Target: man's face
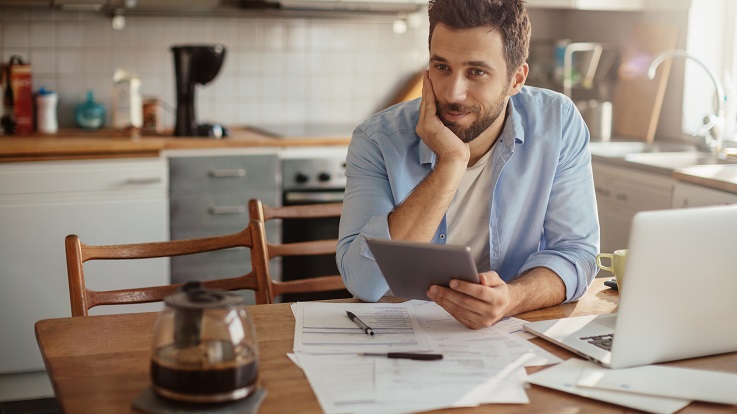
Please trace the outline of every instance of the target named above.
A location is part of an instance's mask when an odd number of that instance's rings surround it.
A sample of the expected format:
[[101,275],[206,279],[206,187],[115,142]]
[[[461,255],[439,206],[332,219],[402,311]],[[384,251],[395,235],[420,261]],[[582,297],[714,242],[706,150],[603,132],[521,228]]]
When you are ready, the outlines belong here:
[[506,67],[502,37],[497,30],[486,27],[458,30],[451,30],[439,23],[433,30],[430,52],[430,76],[437,103],[437,114],[441,121],[464,142],[469,142],[477,137],[498,119],[504,108],[511,86]]

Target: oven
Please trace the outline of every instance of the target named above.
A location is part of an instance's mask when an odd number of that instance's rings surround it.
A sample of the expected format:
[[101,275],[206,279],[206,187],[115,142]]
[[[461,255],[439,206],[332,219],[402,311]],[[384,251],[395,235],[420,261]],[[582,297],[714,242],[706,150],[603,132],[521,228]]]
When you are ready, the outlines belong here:
[[[287,148],[282,155],[282,173],[283,183],[282,202],[283,206],[342,202],[346,183],[345,171],[347,147],[320,147],[316,148]],[[322,218],[320,219],[282,219],[282,243],[289,243],[319,239],[338,239],[339,218]],[[334,254],[326,255],[299,257],[281,257],[281,280],[286,281],[322,276],[339,274]],[[302,301],[352,297],[345,289],[344,291],[334,292],[284,295],[281,301]]]

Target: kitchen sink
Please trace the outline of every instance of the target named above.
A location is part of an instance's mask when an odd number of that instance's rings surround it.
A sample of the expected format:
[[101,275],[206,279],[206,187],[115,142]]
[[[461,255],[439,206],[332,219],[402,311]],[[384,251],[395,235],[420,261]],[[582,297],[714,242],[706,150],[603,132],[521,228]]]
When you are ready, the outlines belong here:
[[678,143],[649,143],[641,141],[603,141],[599,142],[589,142],[589,148],[591,153],[598,156],[619,158],[634,154],[667,153],[696,152],[696,149],[694,145]]
[[669,169],[676,169],[696,165],[733,164],[737,164],[737,160],[720,158],[712,154],[700,152],[653,152],[651,153],[634,153],[623,156],[626,161]]

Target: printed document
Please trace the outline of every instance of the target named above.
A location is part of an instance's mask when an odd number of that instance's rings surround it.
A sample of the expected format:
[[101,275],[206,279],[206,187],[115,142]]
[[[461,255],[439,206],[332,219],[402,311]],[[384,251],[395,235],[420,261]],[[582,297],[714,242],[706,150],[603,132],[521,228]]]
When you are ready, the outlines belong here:
[[[437,350],[415,317],[404,303],[348,303],[298,302],[294,308],[296,322],[295,327],[294,352],[329,354],[369,352],[420,352]],[[375,335],[368,335],[347,316],[346,311],[352,312],[374,331]]]

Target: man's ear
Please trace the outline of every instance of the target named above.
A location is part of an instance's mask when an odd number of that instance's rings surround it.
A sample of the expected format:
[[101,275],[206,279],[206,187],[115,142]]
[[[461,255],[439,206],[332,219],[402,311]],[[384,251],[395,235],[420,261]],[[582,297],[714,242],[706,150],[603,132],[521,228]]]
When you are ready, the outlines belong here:
[[508,93],[509,96],[515,95],[519,92],[524,85],[529,72],[529,67],[527,63],[524,63],[518,67],[511,79],[509,88]]

